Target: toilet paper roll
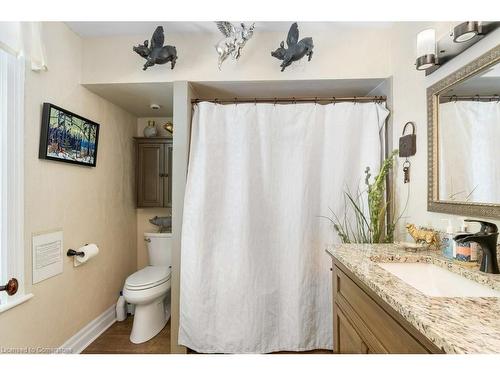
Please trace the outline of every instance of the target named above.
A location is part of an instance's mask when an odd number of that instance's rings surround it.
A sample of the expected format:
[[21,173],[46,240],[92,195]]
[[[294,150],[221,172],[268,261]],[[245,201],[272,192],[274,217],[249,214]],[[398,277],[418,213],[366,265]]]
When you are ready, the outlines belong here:
[[78,266],[86,262],[90,259],[96,256],[99,252],[99,250],[96,244],[88,244],[78,249],[78,252],[84,252],[84,256],[75,256],[74,258],[74,262],[75,266]]

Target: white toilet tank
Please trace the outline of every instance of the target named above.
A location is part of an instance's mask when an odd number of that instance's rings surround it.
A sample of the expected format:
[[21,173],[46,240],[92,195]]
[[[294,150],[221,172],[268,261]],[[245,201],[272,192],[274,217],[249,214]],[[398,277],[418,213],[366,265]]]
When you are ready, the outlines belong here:
[[164,266],[171,267],[171,259],[172,233],[144,233],[144,238],[147,244],[148,253],[149,257],[149,265],[154,266]]

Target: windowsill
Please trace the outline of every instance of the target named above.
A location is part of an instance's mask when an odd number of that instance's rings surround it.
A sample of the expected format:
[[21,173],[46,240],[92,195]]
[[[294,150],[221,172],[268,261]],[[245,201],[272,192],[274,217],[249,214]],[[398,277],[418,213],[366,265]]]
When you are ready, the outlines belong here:
[[30,293],[22,296],[13,300],[7,302],[7,303],[0,305],[0,314],[21,304],[31,299],[34,295]]

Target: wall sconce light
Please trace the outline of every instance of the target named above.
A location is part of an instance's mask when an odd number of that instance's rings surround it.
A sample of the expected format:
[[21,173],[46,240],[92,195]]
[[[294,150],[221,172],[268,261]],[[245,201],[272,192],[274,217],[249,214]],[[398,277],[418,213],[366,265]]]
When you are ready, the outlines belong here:
[[453,41],[457,43],[462,43],[468,41],[476,36],[476,35],[481,34],[481,26],[480,22],[476,21],[469,21],[460,24],[454,27],[453,34]]
[[435,65],[437,65],[436,48],[436,33],[434,29],[427,29],[420,32],[417,36],[417,49],[416,70],[426,70]]
[[473,45],[478,42],[488,34],[496,29],[500,28],[500,21],[466,21],[455,26],[438,40],[436,40],[436,34],[434,29],[430,29],[424,30],[417,35],[417,49],[416,70],[425,71],[426,76],[432,73]]

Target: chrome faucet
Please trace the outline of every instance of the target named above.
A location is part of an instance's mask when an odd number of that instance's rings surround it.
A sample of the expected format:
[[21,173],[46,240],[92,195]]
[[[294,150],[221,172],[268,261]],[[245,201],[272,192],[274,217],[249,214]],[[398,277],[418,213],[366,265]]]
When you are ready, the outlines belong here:
[[497,253],[498,227],[494,224],[489,222],[477,220],[465,219],[468,222],[477,222],[481,224],[481,228],[479,232],[472,234],[460,234],[454,237],[454,240],[458,242],[475,242],[479,244],[483,252],[483,256],[479,271],[495,274],[500,274],[497,257]]

